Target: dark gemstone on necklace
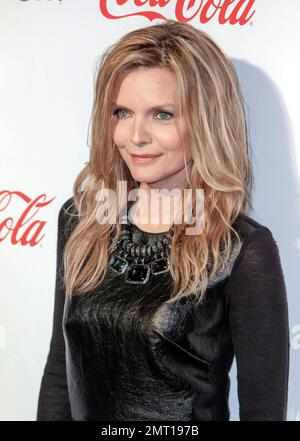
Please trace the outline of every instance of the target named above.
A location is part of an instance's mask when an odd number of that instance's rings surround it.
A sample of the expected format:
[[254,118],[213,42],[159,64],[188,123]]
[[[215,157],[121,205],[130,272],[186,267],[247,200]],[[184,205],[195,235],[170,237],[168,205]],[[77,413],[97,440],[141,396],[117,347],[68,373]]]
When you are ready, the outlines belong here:
[[127,270],[125,278],[126,278],[126,282],[131,283],[145,283],[148,281],[150,274],[150,268],[148,265],[140,264],[130,264]]
[[115,271],[121,274],[125,272],[125,271],[128,266],[128,262],[124,259],[118,255],[113,255],[109,263],[110,267]]
[[164,258],[158,259],[151,262],[150,263],[151,270],[152,274],[159,274],[168,271],[169,267],[169,263],[167,258],[166,257]]

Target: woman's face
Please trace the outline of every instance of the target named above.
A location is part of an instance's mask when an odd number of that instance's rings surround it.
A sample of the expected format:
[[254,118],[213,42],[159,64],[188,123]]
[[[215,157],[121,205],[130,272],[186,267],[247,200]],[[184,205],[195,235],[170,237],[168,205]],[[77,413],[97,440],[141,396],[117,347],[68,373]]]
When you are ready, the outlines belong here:
[[[191,152],[187,140],[187,130],[184,121],[179,118],[178,111],[176,107],[177,87],[175,75],[167,69],[155,68],[139,68],[132,71],[120,74],[117,80],[114,92],[112,126],[113,140],[129,169],[134,180],[141,183],[151,184],[152,188],[178,188],[186,184],[186,174],[184,162],[184,150],[188,169],[191,164]],[[132,155],[145,155],[159,155],[155,159],[139,161],[134,159]],[[181,123],[183,131],[183,146],[180,140],[179,127]]]

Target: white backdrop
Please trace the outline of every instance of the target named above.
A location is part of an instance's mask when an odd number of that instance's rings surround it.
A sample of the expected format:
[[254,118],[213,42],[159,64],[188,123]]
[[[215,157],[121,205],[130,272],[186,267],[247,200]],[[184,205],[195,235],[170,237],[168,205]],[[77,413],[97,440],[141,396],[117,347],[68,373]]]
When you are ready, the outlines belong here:
[[[35,420],[39,387],[50,344],[54,296],[57,219],[59,207],[70,196],[75,177],[88,159],[88,126],[91,113],[93,93],[93,80],[97,59],[104,49],[122,35],[136,28],[156,23],[141,15],[119,16],[145,11],[158,11],[166,17],[175,19],[176,0],[171,1],[163,8],[137,7],[133,0],[118,8],[116,0],[103,1],[116,19],[105,17],[99,9],[99,0],[0,0],[0,231],[1,306],[0,311],[0,420]],[[298,121],[299,91],[300,2],[296,0],[256,0],[252,8],[254,15],[246,24],[219,24],[216,14],[208,23],[200,23],[197,15],[189,23],[208,32],[232,59],[238,73],[246,103],[255,176],[253,217],[270,228],[279,246],[288,294],[291,348],[288,420],[300,420],[300,300],[299,296],[300,200],[300,129]],[[46,206],[32,210],[27,226],[37,220],[45,223],[38,237],[42,237],[38,244],[26,243],[25,224],[13,233],[7,226],[15,225],[29,203],[41,195],[48,201],[53,200]],[[230,408],[232,420],[238,420],[238,402],[236,390],[236,366],[234,362],[231,372]],[[186,16],[192,16],[200,4],[199,0],[187,11],[188,0],[185,3]]]

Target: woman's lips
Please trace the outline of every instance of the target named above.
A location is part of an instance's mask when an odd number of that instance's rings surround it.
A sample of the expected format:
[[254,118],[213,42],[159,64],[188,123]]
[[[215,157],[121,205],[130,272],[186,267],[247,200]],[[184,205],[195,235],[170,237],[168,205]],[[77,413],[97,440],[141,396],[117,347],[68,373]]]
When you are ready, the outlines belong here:
[[138,163],[140,164],[152,162],[154,160],[158,158],[163,155],[158,155],[149,157],[147,156],[148,157],[137,156],[131,155],[132,160],[136,163]]

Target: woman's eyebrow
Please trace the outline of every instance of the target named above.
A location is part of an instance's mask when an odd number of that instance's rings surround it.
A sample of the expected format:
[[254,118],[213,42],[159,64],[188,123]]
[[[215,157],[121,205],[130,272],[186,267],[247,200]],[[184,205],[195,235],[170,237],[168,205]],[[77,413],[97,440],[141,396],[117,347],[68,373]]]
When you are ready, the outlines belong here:
[[[155,106],[150,107],[148,110],[154,110],[164,107],[173,107],[175,106],[174,103],[168,102],[167,103],[163,103]],[[124,108],[128,108],[128,107],[121,104],[120,104],[113,102],[113,106],[116,106]]]

